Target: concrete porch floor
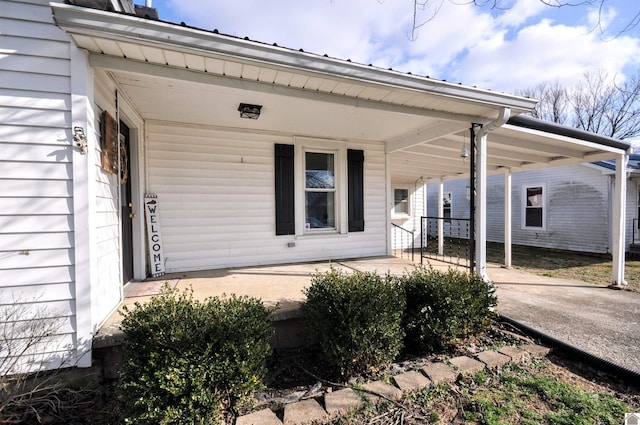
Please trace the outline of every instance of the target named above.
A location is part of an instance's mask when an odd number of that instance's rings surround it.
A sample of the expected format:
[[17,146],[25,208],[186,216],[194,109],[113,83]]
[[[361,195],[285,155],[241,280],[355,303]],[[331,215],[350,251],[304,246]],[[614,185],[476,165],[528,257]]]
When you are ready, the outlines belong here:
[[[617,291],[582,282],[531,275],[514,269],[507,269],[495,264],[488,264],[487,273],[495,285],[498,298],[498,312],[512,319],[590,353],[631,369],[640,370],[640,294],[628,291]],[[124,292],[139,296],[126,297],[122,305],[132,305],[137,302],[143,303],[151,298],[151,294],[166,282],[180,290],[192,288],[194,298],[202,300],[212,296],[220,296],[226,294],[246,295],[261,299],[268,308],[279,305],[274,318],[282,321],[299,318],[299,305],[304,299],[303,289],[310,285],[310,277],[313,273],[327,271],[331,266],[347,272],[360,271],[370,271],[382,274],[401,274],[420,263],[417,255],[416,262],[395,257],[380,257],[346,260],[225,269],[169,274],[154,280],[157,284],[136,291],[126,287]],[[117,311],[105,323],[94,338],[94,349],[119,343],[123,335],[119,328],[122,317]],[[446,270],[454,265],[429,259],[428,264],[437,269]],[[129,283],[129,285],[148,285],[150,281]]]
[[[125,287],[125,298],[118,311],[114,312],[102,326],[94,338],[94,346],[100,347],[111,344],[122,336],[119,328],[122,318],[120,308],[148,301],[165,282],[181,291],[192,287],[194,299],[203,300],[209,297],[234,294],[240,296],[249,296],[261,299],[266,307],[278,307],[274,315],[278,319],[286,319],[299,316],[299,305],[304,299],[304,288],[309,286],[312,273],[328,271],[332,267],[348,273],[356,271],[368,271],[380,274],[401,274],[419,264],[419,256],[415,256],[416,262],[395,257],[378,257],[333,261],[328,261],[236,268],[187,272],[169,274],[141,282],[131,282]],[[435,268],[445,270],[455,265],[431,260],[429,264]],[[128,286],[142,285],[146,286],[140,291],[130,290]],[[138,296],[126,296],[129,292]],[[148,284],[155,281],[155,285]]]

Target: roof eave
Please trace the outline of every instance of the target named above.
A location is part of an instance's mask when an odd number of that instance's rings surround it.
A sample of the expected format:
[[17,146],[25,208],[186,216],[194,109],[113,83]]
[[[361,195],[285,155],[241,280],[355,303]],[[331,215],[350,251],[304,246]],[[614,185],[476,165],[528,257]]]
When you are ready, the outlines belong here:
[[184,26],[122,14],[57,3],[51,3],[54,20],[59,27],[69,33],[96,36],[151,45],[161,45],[202,54],[213,54],[257,63],[273,65],[331,76],[428,93],[435,95],[488,105],[511,108],[513,115],[533,110],[536,100],[476,88],[365,65],[257,42]]
[[615,149],[624,151],[630,153],[632,146],[630,143],[624,141],[579,129],[573,127],[569,127],[552,122],[538,119],[529,116],[522,115],[513,117],[507,121],[507,125],[511,125],[516,127],[525,128],[538,131],[593,143]]

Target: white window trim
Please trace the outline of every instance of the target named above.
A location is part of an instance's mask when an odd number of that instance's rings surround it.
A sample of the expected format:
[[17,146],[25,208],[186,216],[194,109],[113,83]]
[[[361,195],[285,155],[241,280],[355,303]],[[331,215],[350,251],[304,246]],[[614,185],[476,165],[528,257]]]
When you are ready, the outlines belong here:
[[[325,235],[346,234],[348,229],[347,158],[347,143],[320,139],[294,137],[295,200],[295,237]],[[336,227],[329,229],[305,229],[305,152],[312,152],[331,153],[335,154],[334,160],[335,184],[335,219]]]
[[[409,186],[401,185],[396,185],[392,187],[393,201],[392,214],[392,218],[407,218],[411,216],[411,207],[412,193]],[[407,212],[396,212],[395,195],[395,190],[407,190]]]
[[[547,222],[546,218],[547,212],[547,202],[546,204],[547,193],[546,184],[542,183],[538,184],[527,184],[522,186],[522,197],[521,220],[521,229],[542,231],[546,230],[546,226]],[[542,189],[542,227],[538,227],[526,226],[526,220],[527,198],[526,200],[527,193],[527,189],[541,187]]]
[[449,191],[450,192],[444,192],[443,195],[443,219],[444,217],[444,211],[446,210],[446,206],[444,204],[444,198],[448,198],[450,200],[449,209],[449,217],[445,219],[450,221],[453,217],[453,193]]

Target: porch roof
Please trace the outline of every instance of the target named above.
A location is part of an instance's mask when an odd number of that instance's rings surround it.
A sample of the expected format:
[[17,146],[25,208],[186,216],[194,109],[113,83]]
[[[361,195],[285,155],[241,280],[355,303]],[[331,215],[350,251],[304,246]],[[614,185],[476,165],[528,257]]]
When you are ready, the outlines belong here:
[[[393,179],[413,180],[420,176],[426,180],[460,178],[468,175],[468,163],[459,158],[462,146],[469,146],[469,128],[472,123],[487,124],[496,119],[505,107],[515,116],[529,111],[536,105],[534,100],[336,59],[180,25],[123,14],[55,3],[51,5],[56,24],[68,33],[79,47],[88,50],[91,65],[108,73],[144,120],[211,126],[226,130],[259,132],[270,134],[385,143],[390,156]],[[488,173],[494,173],[506,168],[516,170],[610,159],[630,148],[624,143],[614,144],[525,127],[516,123],[506,125],[493,131],[488,138]],[[241,119],[237,111],[239,103],[263,104],[262,114],[258,120]]]

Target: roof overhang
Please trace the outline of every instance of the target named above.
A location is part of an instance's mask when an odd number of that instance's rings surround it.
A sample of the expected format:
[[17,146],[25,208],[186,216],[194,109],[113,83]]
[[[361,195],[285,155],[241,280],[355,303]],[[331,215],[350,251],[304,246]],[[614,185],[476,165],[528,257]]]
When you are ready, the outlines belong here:
[[[143,119],[189,125],[205,125],[229,130],[383,143],[390,154],[393,178],[411,180],[423,175],[425,180],[457,178],[468,175],[468,164],[460,158],[460,149],[469,143],[468,129],[472,123],[485,125],[492,122],[508,107],[513,117],[531,110],[536,100],[485,90],[308,53],[175,24],[128,15],[56,3],[51,3],[55,23],[70,35],[77,46],[89,51],[90,66],[113,80]],[[515,123],[498,128],[488,136],[488,172],[499,172],[506,168],[516,170],[612,158],[629,148],[625,143],[607,144],[597,140],[584,140],[577,134],[556,134]],[[260,120],[241,120],[235,110],[240,102],[264,105]]]

